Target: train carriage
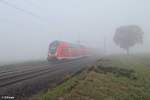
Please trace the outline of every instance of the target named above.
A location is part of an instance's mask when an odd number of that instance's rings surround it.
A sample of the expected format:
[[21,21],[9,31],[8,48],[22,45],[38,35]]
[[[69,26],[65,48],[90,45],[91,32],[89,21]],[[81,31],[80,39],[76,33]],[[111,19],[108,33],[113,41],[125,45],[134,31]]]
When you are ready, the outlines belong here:
[[49,46],[48,53],[48,58],[47,56],[48,61],[56,60],[69,59],[73,59],[83,57],[87,55],[88,55],[88,50],[87,48],[83,46],[78,44],[74,44],[62,41],[56,41],[52,42]]

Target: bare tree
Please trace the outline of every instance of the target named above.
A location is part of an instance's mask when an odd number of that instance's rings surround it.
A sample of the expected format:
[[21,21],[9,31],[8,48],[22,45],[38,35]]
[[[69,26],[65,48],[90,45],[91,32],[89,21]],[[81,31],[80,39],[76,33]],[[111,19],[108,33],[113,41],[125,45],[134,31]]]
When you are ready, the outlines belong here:
[[121,48],[125,49],[127,53],[128,54],[129,54],[130,48],[131,47],[132,47],[136,44],[142,44],[143,42],[143,36],[144,32],[143,31],[139,26],[135,25],[130,25],[126,26],[121,26],[118,28],[117,28],[113,39],[116,44]]

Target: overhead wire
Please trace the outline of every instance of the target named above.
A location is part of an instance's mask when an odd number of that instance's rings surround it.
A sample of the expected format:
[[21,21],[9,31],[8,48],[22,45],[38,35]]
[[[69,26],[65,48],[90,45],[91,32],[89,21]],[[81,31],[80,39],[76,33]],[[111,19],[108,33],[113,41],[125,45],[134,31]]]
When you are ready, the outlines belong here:
[[32,16],[33,17],[37,18],[42,21],[47,21],[45,20],[42,18],[40,18],[42,17],[30,11],[28,11],[13,4],[8,2],[9,1],[4,0],[0,0],[0,3],[2,3],[13,8],[25,13]]
[[37,8],[42,8],[38,5],[36,5],[38,4],[31,0],[22,0],[28,4],[32,5]]

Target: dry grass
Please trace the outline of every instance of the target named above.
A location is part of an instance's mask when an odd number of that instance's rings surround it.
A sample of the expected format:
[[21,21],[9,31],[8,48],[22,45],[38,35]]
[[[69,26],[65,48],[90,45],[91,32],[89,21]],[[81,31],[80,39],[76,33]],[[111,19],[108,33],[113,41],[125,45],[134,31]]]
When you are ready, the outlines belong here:
[[61,85],[57,87],[52,90],[50,90],[46,93],[39,96],[38,95],[38,100],[150,100],[150,57],[144,56],[119,56],[114,55],[116,56],[110,56],[104,59],[99,61],[92,67],[84,71],[78,75],[65,82]]

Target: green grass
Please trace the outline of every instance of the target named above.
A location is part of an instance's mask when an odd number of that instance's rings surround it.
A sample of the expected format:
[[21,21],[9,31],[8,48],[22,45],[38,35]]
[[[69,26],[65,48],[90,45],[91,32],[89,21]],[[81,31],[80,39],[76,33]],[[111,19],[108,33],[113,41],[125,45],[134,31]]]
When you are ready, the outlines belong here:
[[46,93],[42,94],[37,97],[38,100],[150,100],[150,55],[133,55],[129,56],[121,55],[113,55],[109,56],[104,58],[105,59],[100,60],[93,66],[79,74],[60,85],[53,89],[48,89],[50,90]]

